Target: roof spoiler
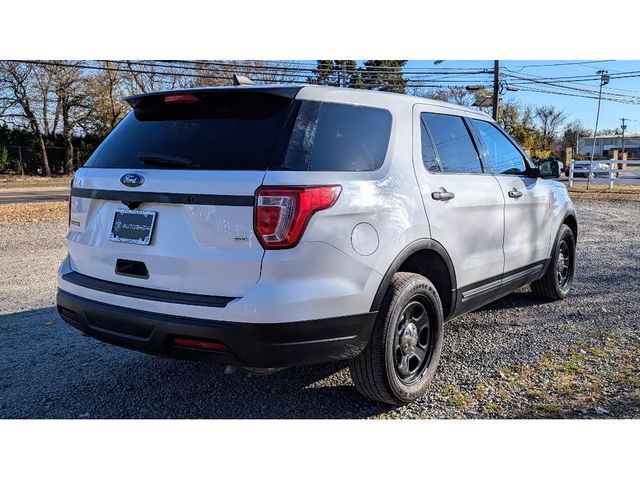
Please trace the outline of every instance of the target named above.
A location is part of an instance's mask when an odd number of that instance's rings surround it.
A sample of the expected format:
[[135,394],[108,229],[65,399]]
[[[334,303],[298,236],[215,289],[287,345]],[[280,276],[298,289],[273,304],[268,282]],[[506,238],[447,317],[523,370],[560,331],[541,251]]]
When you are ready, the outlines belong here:
[[302,86],[284,86],[266,85],[242,84],[247,88],[238,89],[236,85],[232,85],[217,87],[205,87],[153,92],[125,97],[124,100],[128,102],[131,107],[135,108],[143,100],[154,97],[158,98],[186,94],[197,96],[201,95],[206,96],[217,93],[246,92],[250,92],[276,95],[291,98],[295,98]]

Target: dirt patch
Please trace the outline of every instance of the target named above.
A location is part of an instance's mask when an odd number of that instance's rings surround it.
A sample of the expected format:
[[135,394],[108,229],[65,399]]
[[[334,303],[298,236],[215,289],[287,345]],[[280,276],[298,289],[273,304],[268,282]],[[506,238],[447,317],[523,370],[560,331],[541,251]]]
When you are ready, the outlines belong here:
[[0,224],[47,221],[54,220],[67,220],[68,216],[68,202],[61,202],[24,203],[0,205]]

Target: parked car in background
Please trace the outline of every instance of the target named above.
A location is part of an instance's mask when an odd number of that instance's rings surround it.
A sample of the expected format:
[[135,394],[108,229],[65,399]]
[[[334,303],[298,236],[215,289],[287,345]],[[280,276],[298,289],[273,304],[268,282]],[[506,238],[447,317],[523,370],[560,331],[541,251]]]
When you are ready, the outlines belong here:
[[318,86],[237,86],[161,92],[128,98],[133,109],[75,174],[71,191],[67,256],[58,271],[58,312],[67,323],[104,342],[164,356],[209,360],[260,374],[292,366],[347,359],[355,387],[367,397],[391,404],[406,404],[420,397],[435,374],[443,345],[444,323],[528,284],[536,295],[552,301],[566,298],[573,280],[578,229],[574,208],[560,176],[560,164],[552,160],[533,165],[515,141],[486,114],[464,107],[406,95]]
[[[602,177],[609,177],[609,164],[599,161],[594,161],[591,167],[591,178]],[[578,160],[574,160],[574,177],[582,177],[587,178],[589,175],[590,165],[590,161]],[[565,166],[565,174],[568,178],[570,171],[570,166]],[[618,178],[618,172],[614,172],[614,176]]]

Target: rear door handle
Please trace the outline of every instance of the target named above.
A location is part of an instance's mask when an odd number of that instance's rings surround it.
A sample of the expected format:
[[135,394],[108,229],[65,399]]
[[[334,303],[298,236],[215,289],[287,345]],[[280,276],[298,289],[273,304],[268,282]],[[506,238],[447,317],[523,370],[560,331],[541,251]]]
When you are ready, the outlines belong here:
[[522,197],[523,193],[514,188],[514,189],[508,192],[509,197],[513,198],[517,198]]
[[435,200],[447,200],[451,199],[455,197],[455,195],[453,192],[449,192],[445,190],[446,191],[438,191],[432,192],[431,197]]

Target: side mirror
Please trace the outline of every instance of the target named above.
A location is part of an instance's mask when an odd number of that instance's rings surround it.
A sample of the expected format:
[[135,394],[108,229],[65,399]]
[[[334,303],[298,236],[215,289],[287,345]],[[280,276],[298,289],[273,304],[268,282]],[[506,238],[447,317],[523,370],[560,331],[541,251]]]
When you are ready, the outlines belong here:
[[556,160],[546,160],[539,163],[538,168],[540,178],[560,178],[562,166],[562,163]]

